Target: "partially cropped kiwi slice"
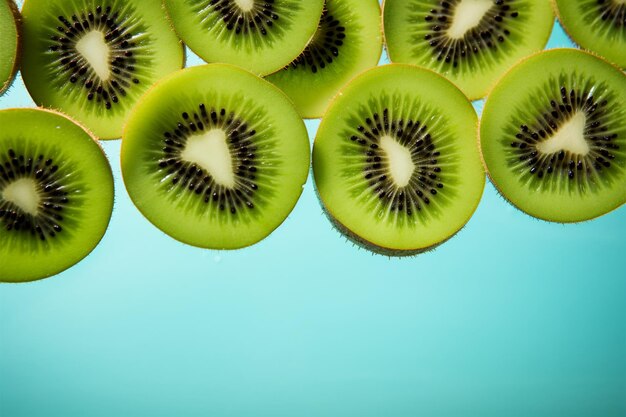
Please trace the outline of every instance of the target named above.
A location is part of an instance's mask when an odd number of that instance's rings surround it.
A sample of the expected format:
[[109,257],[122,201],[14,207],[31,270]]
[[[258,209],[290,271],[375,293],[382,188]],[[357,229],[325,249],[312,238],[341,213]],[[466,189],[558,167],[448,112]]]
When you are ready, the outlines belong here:
[[211,64],[183,70],[165,79],[144,96],[132,113],[124,132],[121,155],[123,177],[131,198],[140,211],[161,230],[182,242],[201,247],[217,249],[234,249],[257,243],[281,224],[296,204],[306,180],[310,164],[309,142],[305,126],[288,98],[269,82],[237,67],[225,64]]
[[470,99],[482,98],[501,75],[521,58],[542,49],[547,43],[554,21],[554,17],[549,0],[384,0],[384,31],[391,62],[416,64],[435,70],[454,82]]
[[19,34],[20,26],[19,12],[13,0],[0,0],[0,95],[5,92],[13,80],[18,67],[20,46],[20,38]]
[[113,205],[113,178],[109,164],[103,152],[92,136],[67,117],[53,111],[30,109],[0,110],[0,209],[0,282],[20,282],[36,280],[56,274],[72,266],[89,254],[102,238],[108,225]]
[[469,101],[454,85],[434,72],[409,65],[392,64],[367,71],[353,80],[341,91],[324,116],[315,139],[313,154],[313,171],[319,196],[329,218],[348,238],[373,251],[389,255],[411,255],[431,248],[447,240],[466,224],[476,209],[484,189],[485,177],[477,147],[477,116]]
[[602,59],[578,50],[564,49],[543,52],[523,61],[512,69],[498,84],[490,94],[485,105],[481,123],[480,138],[484,160],[493,183],[508,200],[521,210],[533,216],[550,221],[563,222],[576,222],[595,218],[620,206],[626,201],[626,75]]
[[338,90],[352,78],[361,72],[377,65],[382,52],[382,41],[380,8],[378,0],[327,0],[325,9],[315,36],[301,55],[284,69],[271,75],[267,79],[282,89],[294,102],[301,115],[307,118],[317,118],[322,116],[329,103]]
[[626,0],[553,0],[556,6],[558,17],[569,36],[583,48],[596,52],[617,65],[626,68]]
[[266,75],[285,67],[301,53],[317,29],[325,0],[164,0],[176,30],[185,43],[198,55],[207,62],[223,62],[237,65],[259,75]]
[[34,100],[38,105],[61,110],[84,124],[97,136],[102,139],[120,138],[122,126],[130,110],[140,96],[157,80],[183,66],[183,47],[168,23],[165,11],[159,0],[26,0],[22,10],[24,25],[24,55],[21,69],[25,84]]

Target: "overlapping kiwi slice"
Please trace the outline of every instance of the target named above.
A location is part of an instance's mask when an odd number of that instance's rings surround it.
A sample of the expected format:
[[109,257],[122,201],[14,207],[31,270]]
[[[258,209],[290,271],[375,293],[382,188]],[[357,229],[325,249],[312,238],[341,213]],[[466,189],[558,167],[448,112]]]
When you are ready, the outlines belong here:
[[555,19],[548,0],[384,0],[384,31],[391,62],[415,64],[435,70],[452,81],[471,99],[483,98],[489,89],[504,72],[524,56],[541,50],[547,43]]
[[183,64],[183,48],[167,20],[166,14],[159,0],[26,0],[22,11],[24,23],[24,53],[21,71],[27,88],[36,103],[43,106],[61,110],[83,123],[101,139],[120,138],[122,126],[130,110],[140,96],[155,82],[163,76],[181,68]]
[[20,23],[19,12],[13,0],[0,0],[0,95],[5,92],[13,80],[18,67],[20,52],[20,38],[19,34],[20,28]]
[[301,115],[306,118],[317,118],[322,116],[327,106],[338,90],[357,74],[378,64],[382,50],[382,39],[380,9],[378,0],[328,0],[318,29],[310,43],[300,56],[284,69],[271,75],[267,79],[279,87],[292,99]]
[[558,17],[569,36],[578,44],[584,48],[598,53],[619,66],[626,69],[626,0],[553,0],[557,10]]
[[113,205],[113,178],[108,161],[93,137],[67,117],[53,111],[30,109],[0,110],[0,209],[0,282],[25,282],[48,277],[69,268],[89,254],[101,239],[108,225]]
[[485,179],[477,144],[477,116],[467,98],[450,82],[432,71],[408,65],[392,64],[367,71],[350,82],[339,94],[328,110],[320,125],[313,149],[313,171],[319,196],[329,218],[347,237],[373,251],[389,255],[411,255],[431,248],[447,240],[466,224],[476,209],[484,189]]
[[177,33],[194,52],[207,62],[220,62],[234,64],[259,75],[266,75],[285,67],[301,53],[317,29],[325,0],[164,0]]
[[550,221],[563,222],[576,222],[595,218],[620,206],[626,201],[626,75],[605,61],[590,54],[574,49],[544,51],[518,64],[501,80],[488,97],[481,122],[480,137],[482,152],[490,177],[505,198],[521,210],[533,216]]
[[124,132],[121,155],[123,177],[131,198],[142,213],[161,230],[182,242],[201,247],[219,249],[234,249],[254,244],[268,235],[281,224],[296,204],[308,174],[310,159],[308,136],[303,122],[286,96],[272,84],[240,68],[226,64],[212,64],[183,70],[163,80],[142,98],[132,113]]

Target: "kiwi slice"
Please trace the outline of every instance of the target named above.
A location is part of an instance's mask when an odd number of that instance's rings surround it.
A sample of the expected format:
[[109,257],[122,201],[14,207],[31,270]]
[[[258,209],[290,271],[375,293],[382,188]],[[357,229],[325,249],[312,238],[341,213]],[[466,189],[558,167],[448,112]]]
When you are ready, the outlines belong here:
[[472,100],[484,97],[488,90],[505,71],[523,57],[543,49],[549,38],[555,17],[548,0],[384,0],[384,31],[389,55],[392,62],[415,64],[435,70],[452,81]]
[[481,123],[480,138],[483,157],[491,179],[505,198],[522,211],[544,220],[560,222],[578,222],[598,217],[622,205],[626,199],[626,75],[605,61],[581,50],[562,49],[542,52],[523,61],[508,72],[490,94],[486,102]]
[[165,75],[181,68],[183,64],[183,48],[169,24],[165,13],[159,1],[131,0],[26,0],[23,7],[24,49],[23,63],[21,69],[25,84],[33,99],[38,105],[61,110],[84,124],[100,139],[120,138],[123,124],[130,110],[137,100],[152,84]]
[[325,0],[164,0],[175,29],[184,42],[199,56],[207,62],[220,62],[234,64],[259,75],[266,75],[285,67],[301,53],[317,29]]
[[296,204],[308,175],[310,163],[310,148],[305,126],[289,99],[272,84],[238,67],[226,64],[212,64],[185,69],[166,78],[143,97],[132,112],[124,131],[121,154],[122,174],[131,198],[139,210],[156,226],[177,240],[200,247],[219,249],[234,249],[254,244],[268,235],[281,224]]
[[597,53],[621,67],[626,69],[626,0],[554,0],[558,17],[569,36],[578,44],[584,48]]
[[0,0],[0,95],[6,91],[12,82],[17,71],[19,59],[20,43],[20,38],[19,34],[20,24],[19,12],[15,3],[11,0]]
[[56,274],[74,265],[90,253],[102,238],[108,225],[113,205],[113,177],[108,161],[94,137],[66,116],[49,110],[27,109],[0,110],[0,219],[0,282],[22,282],[40,279]]
[[316,118],[321,117],[329,103],[339,89],[359,73],[377,65],[382,52],[381,18],[378,0],[328,0],[317,32],[303,53],[286,68],[267,77],[267,79],[279,87],[292,99],[301,115],[306,118]]
[[327,111],[320,125],[313,149],[313,170],[318,194],[329,218],[348,238],[370,250],[392,256],[411,255],[432,248],[450,238],[466,224],[476,209],[483,192],[485,179],[477,144],[477,116],[468,99],[448,80],[429,70],[409,65],[393,64],[365,71],[342,89]]

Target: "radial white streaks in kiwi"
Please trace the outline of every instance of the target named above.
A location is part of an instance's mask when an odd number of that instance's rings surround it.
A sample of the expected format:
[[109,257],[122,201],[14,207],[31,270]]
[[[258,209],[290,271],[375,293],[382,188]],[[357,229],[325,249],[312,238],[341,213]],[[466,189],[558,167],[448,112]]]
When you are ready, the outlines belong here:
[[[523,19],[516,5],[518,0],[494,0],[492,5],[485,13],[482,4],[474,5],[466,0],[447,0],[445,1],[430,1],[415,8],[409,16],[409,21],[413,22],[412,27],[414,44],[413,53],[416,57],[421,56],[428,57],[438,62],[438,67],[457,68],[466,62],[470,64],[483,55],[489,58],[484,60],[483,65],[488,65],[497,59],[501,51],[500,44],[514,40],[515,31]],[[466,7],[478,7],[483,14],[477,25],[465,30],[462,36],[454,33],[450,36],[451,30],[455,28],[454,20],[456,15],[457,8],[462,5]],[[428,46],[426,50],[423,46],[425,41]]]
[[[64,88],[69,88],[74,91],[84,90],[83,96],[88,100],[102,105],[97,108],[111,109],[114,105],[125,102],[121,98],[129,93],[135,84],[144,83],[151,72],[146,64],[151,60],[151,52],[145,46],[151,42],[144,26],[129,5],[119,9],[109,6],[96,5],[93,9],[78,10],[69,15],[60,14],[49,19],[57,23],[50,25],[53,29],[48,40],[48,48],[52,58],[49,68],[53,81]],[[99,47],[97,52],[93,50],[93,40],[99,35],[106,48]],[[139,75],[136,69],[139,61],[143,62],[142,69],[143,75]],[[95,57],[96,53],[106,53],[107,57]],[[103,61],[108,67],[107,71],[103,71],[102,66]],[[87,47],[91,48],[88,55],[85,51]],[[88,40],[91,45],[84,45]]]
[[626,1],[618,0],[587,0],[581,1],[579,7],[580,13],[584,16],[584,20],[588,23],[591,30],[601,33],[606,36],[620,36],[626,40]]
[[[257,156],[258,149],[255,143],[257,131],[225,108],[207,108],[204,104],[200,104],[195,111],[182,113],[181,118],[174,128],[164,132],[163,146],[158,165],[162,182],[170,185],[169,190],[185,190],[185,195],[195,196],[206,204],[210,209],[215,208],[235,214],[242,210],[254,210],[260,201],[256,196],[259,189],[257,177],[261,169]],[[183,158],[189,139],[219,129],[224,133],[234,172],[234,186],[218,181],[209,171],[197,163]]]
[[341,48],[345,41],[346,35],[345,28],[338,19],[325,10],[322,16],[318,30],[310,43],[300,56],[292,62],[291,68],[303,67],[315,73],[331,64],[339,55]]
[[[502,144],[507,147],[507,158],[510,168],[518,174],[521,181],[526,182],[531,186],[548,186],[552,183],[565,183],[567,188],[581,191],[594,190],[607,186],[618,176],[625,161],[621,150],[623,122],[626,116],[625,110],[615,105],[614,97],[605,85],[574,76],[568,79],[562,77],[559,88],[556,80],[536,91],[535,97],[545,97],[541,102],[527,103],[520,107],[509,122],[508,133],[514,139]],[[569,142],[558,149],[548,143],[556,139]],[[580,126],[583,130],[568,138],[561,137],[565,134],[574,134],[571,129]],[[584,139],[586,146],[574,142],[580,140],[580,134]],[[565,126],[568,132],[562,132]]]
[[214,31],[220,39],[233,41],[233,46],[240,47],[242,42],[256,44],[269,44],[284,35],[285,30],[291,26],[293,16],[301,7],[298,1],[253,0],[247,3],[245,7],[241,7],[240,0],[187,0],[206,31]]
[[[389,212],[403,213],[410,217],[430,206],[429,210],[433,213],[438,210],[431,203],[440,196],[444,189],[443,169],[439,161],[441,154],[431,136],[428,126],[413,117],[393,117],[389,108],[383,107],[381,112],[370,113],[370,117],[356,116],[353,120],[362,120],[352,133],[346,132],[346,140],[359,147],[355,155],[359,159],[348,161],[347,168],[351,172],[346,174],[352,176],[352,167],[358,165],[360,169],[360,183],[365,184],[370,196],[374,196],[383,209]],[[388,152],[383,149],[381,139],[390,138],[409,151],[413,169],[408,180],[401,187],[394,179],[390,165],[392,161]],[[438,201],[442,204],[446,202],[445,198]]]
[[[38,238],[42,241],[52,238],[64,231],[64,211],[70,203],[69,193],[67,187],[63,186],[62,176],[59,172],[59,167],[53,160],[42,155],[27,155],[17,152],[12,148],[0,155],[0,223],[7,232],[18,234],[31,235]],[[26,196],[32,192],[36,192],[36,196]],[[24,189],[31,186],[30,190]],[[23,189],[18,190],[18,186]]]

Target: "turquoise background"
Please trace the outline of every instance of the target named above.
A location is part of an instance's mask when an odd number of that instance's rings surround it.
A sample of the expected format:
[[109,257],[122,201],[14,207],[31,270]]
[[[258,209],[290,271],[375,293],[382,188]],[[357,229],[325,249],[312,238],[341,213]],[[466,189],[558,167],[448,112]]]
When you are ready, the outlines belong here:
[[[294,212],[274,234],[254,247],[234,252],[208,251],[186,246],[167,237],[146,221],[131,203],[121,181],[119,166],[120,141],[103,143],[116,175],[117,199],[109,231],[98,248],[79,265],[51,279],[23,285],[0,285],[0,417],[180,416],[251,417],[310,416],[569,416],[626,416],[626,213],[623,208],[592,222],[569,226],[540,222],[513,209],[488,185],[477,213],[459,235],[433,252],[407,259],[388,259],[352,246],[334,230],[323,215],[310,179]],[[1,108],[33,106],[19,77],[11,91],[0,99]],[[571,46],[557,26],[548,46]],[[318,121],[306,124],[313,139]],[[190,65],[201,61],[190,55]]]

